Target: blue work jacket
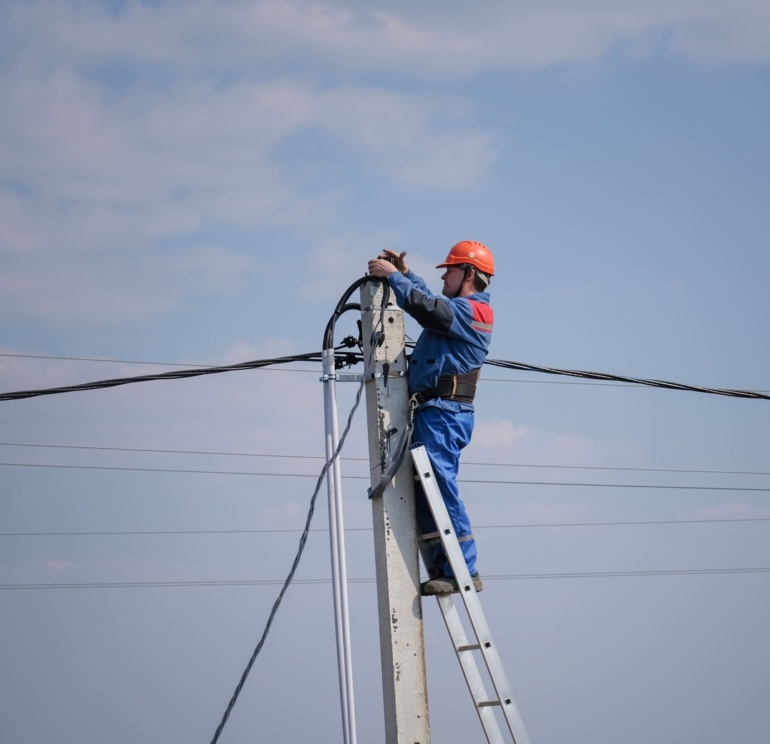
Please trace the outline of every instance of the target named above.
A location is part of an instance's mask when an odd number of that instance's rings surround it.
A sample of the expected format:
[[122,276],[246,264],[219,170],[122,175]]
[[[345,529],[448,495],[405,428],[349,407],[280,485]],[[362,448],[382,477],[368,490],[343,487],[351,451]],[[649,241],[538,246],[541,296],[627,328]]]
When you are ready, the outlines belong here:
[[[465,297],[449,298],[432,293],[421,278],[409,270],[406,275],[394,271],[388,277],[388,283],[394,292],[398,306],[416,320],[423,329],[409,360],[408,381],[410,392],[422,392],[436,387],[441,375],[463,374],[481,367],[487,355],[492,333],[494,318],[487,291]],[[436,399],[423,404],[458,410],[472,410],[472,405]]]

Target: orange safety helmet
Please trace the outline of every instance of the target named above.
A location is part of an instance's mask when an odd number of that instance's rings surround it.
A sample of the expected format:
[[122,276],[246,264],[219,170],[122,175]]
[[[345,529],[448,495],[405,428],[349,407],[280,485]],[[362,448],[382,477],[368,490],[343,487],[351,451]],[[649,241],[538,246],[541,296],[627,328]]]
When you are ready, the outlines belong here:
[[479,242],[466,240],[457,243],[451,249],[444,262],[436,266],[436,268],[443,268],[451,266],[464,265],[472,266],[490,277],[494,275],[494,258],[492,253],[486,246]]

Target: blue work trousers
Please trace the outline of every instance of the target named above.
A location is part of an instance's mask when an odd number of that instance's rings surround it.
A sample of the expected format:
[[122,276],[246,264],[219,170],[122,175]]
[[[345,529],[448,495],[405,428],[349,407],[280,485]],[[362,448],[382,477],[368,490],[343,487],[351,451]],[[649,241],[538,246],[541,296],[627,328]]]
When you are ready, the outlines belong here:
[[[461,451],[470,441],[473,429],[474,415],[472,411],[455,411],[433,406],[426,406],[415,411],[412,442],[424,445],[435,474],[436,480],[457,536],[461,538],[471,535],[470,539],[459,542],[470,573],[475,575],[477,552],[472,533],[470,520],[459,494],[457,479]],[[416,512],[419,526],[423,534],[436,532],[437,528],[419,481],[416,485]],[[430,548],[433,565],[428,567],[432,577],[443,576],[452,576],[452,571],[440,543]]]

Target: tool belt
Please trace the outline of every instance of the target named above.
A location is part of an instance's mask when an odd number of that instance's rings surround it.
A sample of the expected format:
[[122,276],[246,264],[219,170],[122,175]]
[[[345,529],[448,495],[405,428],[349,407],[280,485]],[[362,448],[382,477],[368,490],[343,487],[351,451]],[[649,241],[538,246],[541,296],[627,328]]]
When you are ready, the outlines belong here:
[[452,375],[443,375],[439,377],[438,385],[434,388],[414,393],[411,398],[419,405],[438,398],[463,403],[472,403],[475,395],[477,381],[480,373],[480,369],[476,369],[464,374]]

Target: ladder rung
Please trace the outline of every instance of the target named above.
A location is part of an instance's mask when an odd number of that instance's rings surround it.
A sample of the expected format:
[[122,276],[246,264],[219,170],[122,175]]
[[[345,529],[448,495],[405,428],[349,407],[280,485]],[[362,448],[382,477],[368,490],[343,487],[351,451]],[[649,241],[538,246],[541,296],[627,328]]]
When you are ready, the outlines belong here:
[[482,708],[486,707],[490,707],[501,706],[500,701],[496,700],[491,700],[487,701],[478,702],[477,707]]
[[457,647],[457,652],[480,650],[481,648],[480,644],[465,644]]

